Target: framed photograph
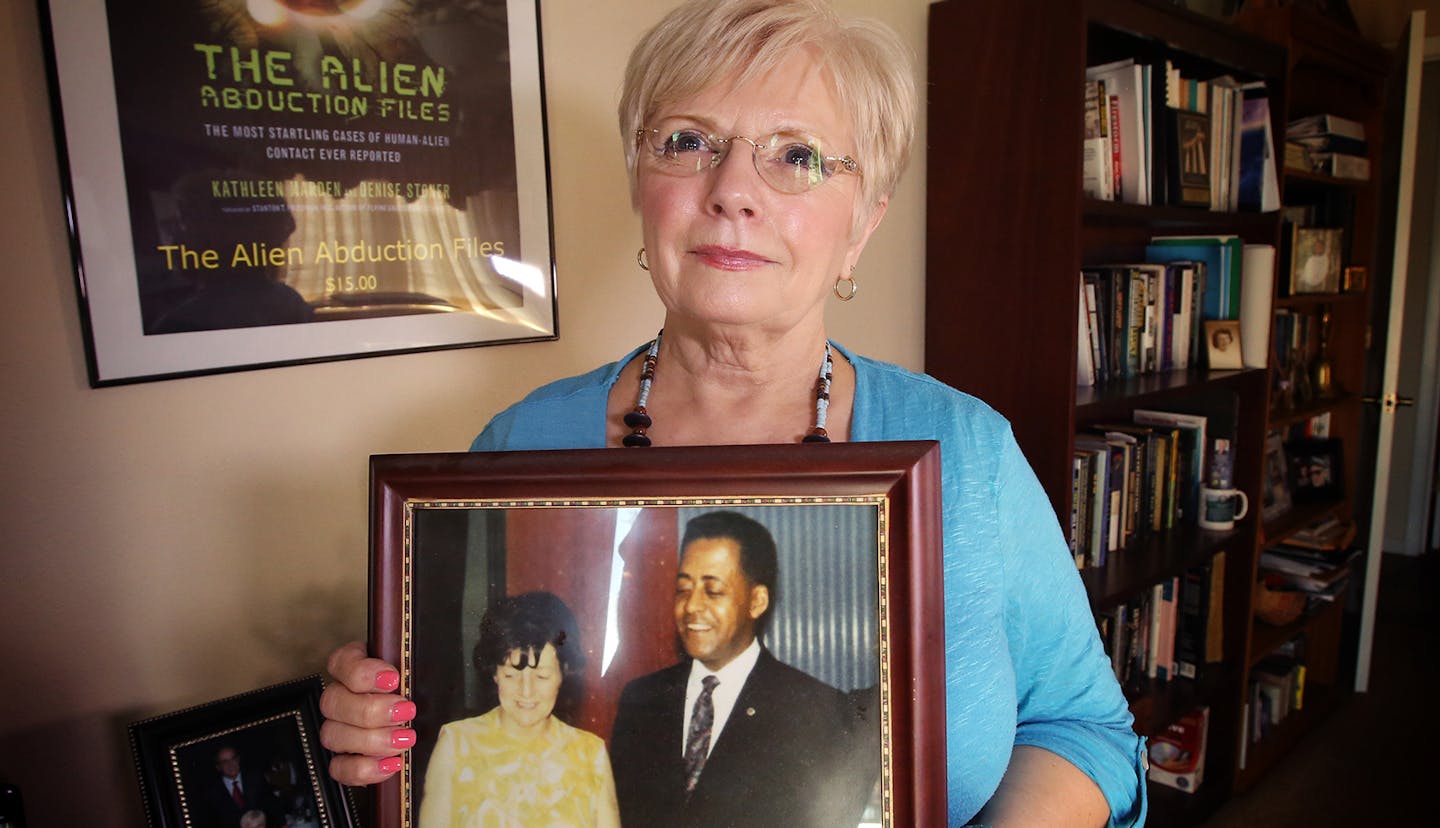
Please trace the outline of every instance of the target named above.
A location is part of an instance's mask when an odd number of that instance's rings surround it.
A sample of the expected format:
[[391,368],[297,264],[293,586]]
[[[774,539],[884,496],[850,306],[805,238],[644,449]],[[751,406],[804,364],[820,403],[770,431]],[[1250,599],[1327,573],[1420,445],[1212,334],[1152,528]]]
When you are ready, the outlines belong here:
[[398,2],[300,2],[296,0],[40,0],[58,152],[91,385],[99,386],[323,360],[555,338],[556,302],[537,0]]
[[161,828],[280,828],[356,828],[358,822],[342,787],[328,776],[329,755],[318,741],[321,678],[315,675],[130,724],[129,736],[149,825]]
[[1288,511],[1292,504],[1287,462],[1282,439],[1280,433],[1272,431],[1266,434],[1264,460],[1264,476],[1262,492],[1263,519],[1267,521],[1271,521]]
[[1291,227],[1290,254],[1289,291],[1291,295],[1340,292],[1341,287],[1342,233],[1341,229],[1309,227],[1295,225]]
[[1366,288],[1368,277],[1368,271],[1365,266],[1353,265],[1344,268],[1342,274],[1342,290],[1346,292],[1363,292]]
[[1288,459],[1290,471],[1288,478],[1293,499],[1298,503],[1310,503],[1335,500],[1344,495],[1342,469],[1342,442],[1338,438],[1293,440],[1285,444],[1285,453]]
[[1206,320],[1205,326],[1208,366],[1210,370],[1238,370],[1244,367],[1240,338],[1240,324],[1238,320]]
[[[911,825],[944,823],[945,801],[943,646],[938,443],[910,443],[672,448],[376,456],[371,460],[372,542],[371,651],[401,668],[400,692],[418,704],[417,743],[401,772],[374,791],[377,826],[455,825],[487,812],[504,824],[662,824]],[[699,701],[711,671],[728,694],[724,708]],[[567,745],[566,753],[540,751],[545,743]],[[520,692],[524,680],[548,689]]]

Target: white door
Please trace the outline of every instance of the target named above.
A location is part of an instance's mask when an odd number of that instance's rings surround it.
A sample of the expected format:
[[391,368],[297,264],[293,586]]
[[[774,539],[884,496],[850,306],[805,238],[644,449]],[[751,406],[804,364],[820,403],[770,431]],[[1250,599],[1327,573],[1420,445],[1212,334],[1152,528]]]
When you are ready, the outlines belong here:
[[1389,487],[1390,459],[1394,445],[1395,413],[1400,395],[1398,391],[1399,358],[1410,244],[1410,224],[1414,192],[1414,174],[1419,112],[1420,76],[1424,49],[1425,11],[1412,12],[1408,27],[1397,50],[1398,68],[1403,75],[1403,112],[1400,131],[1394,137],[1400,141],[1400,175],[1396,195],[1396,215],[1386,349],[1380,396],[1382,406],[1376,444],[1375,480],[1366,550],[1366,574],[1362,602],[1355,682],[1356,692],[1364,692],[1368,687]]
[[1434,500],[1437,496],[1437,425],[1440,421],[1440,361],[1434,358],[1440,351],[1440,37],[1428,37],[1425,44],[1416,165],[1416,183],[1406,304],[1407,313],[1400,349],[1399,388],[1402,394],[1413,394],[1414,407],[1401,407],[1396,411],[1394,444],[1402,449],[1391,457],[1389,504],[1385,520],[1384,551],[1418,557],[1436,544],[1429,536],[1434,526]]

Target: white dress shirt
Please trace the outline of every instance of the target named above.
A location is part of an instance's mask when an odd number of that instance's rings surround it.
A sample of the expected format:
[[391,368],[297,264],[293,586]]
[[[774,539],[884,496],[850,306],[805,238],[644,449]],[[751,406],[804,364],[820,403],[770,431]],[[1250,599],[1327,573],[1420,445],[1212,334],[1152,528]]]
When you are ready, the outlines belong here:
[[698,660],[692,660],[692,666],[686,688],[684,726],[681,755],[684,756],[689,735],[689,726],[696,701],[703,689],[702,682],[706,676],[714,675],[720,680],[712,692],[714,716],[711,732],[709,750],[712,750],[736,703],[739,693],[758,660],[761,650],[758,640],[753,639],[748,647],[718,671],[711,671]]

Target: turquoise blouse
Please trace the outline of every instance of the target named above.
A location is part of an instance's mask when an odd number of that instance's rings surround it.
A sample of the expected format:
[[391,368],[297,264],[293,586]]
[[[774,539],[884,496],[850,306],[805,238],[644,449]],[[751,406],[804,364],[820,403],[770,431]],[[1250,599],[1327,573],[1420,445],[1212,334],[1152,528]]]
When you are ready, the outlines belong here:
[[[1062,756],[1096,781],[1111,807],[1110,826],[1143,825],[1146,807],[1143,741],[1132,731],[1133,719],[1102,647],[1078,573],[1051,505],[1013,437],[1008,421],[977,399],[924,376],[835,347],[854,365],[857,380],[849,438],[855,441],[937,440],[941,443],[944,549],[946,708],[949,824],[964,825],[993,796],[1016,745],[1035,745]],[[542,387],[495,417],[473,443],[472,450],[519,450],[605,447],[608,394],[624,365],[639,349],[622,360]]]

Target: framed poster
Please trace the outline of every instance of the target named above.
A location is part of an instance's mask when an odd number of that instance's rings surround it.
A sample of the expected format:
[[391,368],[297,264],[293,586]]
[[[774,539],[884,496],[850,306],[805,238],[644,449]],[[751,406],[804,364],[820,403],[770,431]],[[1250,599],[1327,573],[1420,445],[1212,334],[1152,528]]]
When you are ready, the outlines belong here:
[[290,826],[294,828],[354,828],[358,823],[343,788],[328,776],[329,753],[318,743],[319,699],[323,685],[318,674],[130,724],[128,731],[149,825],[161,828],[207,828],[225,826]]
[[40,0],[62,179],[92,386],[399,352],[555,338],[556,305],[537,0]]
[[[450,825],[490,813],[524,824],[674,824],[683,815],[707,824],[886,825],[940,824],[945,820],[944,672],[932,668],[943,652],[938,443],[914,442],[805,445],[399,455],[372,457],[371,652],[401,668],[400,692],[418,703],[417,740],[400,773],[375,789],[375,814],[379,826]],[[704,673],[712,672],[730,694],[703,715]]]

